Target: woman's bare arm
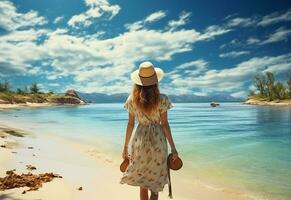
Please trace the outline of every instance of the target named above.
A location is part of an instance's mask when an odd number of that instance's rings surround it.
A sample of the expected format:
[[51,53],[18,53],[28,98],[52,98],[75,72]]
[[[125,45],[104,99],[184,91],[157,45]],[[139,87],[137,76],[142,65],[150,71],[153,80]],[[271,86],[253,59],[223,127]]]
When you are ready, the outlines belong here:
[[171,132],[171,131],[168,121],[168,115],[166,110],[165,112],[161,113],[161,123],[163,131],[163,132],[169,143],[171,147],[171,151],[174,155],[174,157],[178,156],[178,155],[173,139]]
[[135,118],[134,115],[133,115],[129,112],[128,122],[126,130],[126,134],[124,146],[122,157],[123,155],[123,159],[124,158],[128,157],[128,145],[133,131],[135,122]]

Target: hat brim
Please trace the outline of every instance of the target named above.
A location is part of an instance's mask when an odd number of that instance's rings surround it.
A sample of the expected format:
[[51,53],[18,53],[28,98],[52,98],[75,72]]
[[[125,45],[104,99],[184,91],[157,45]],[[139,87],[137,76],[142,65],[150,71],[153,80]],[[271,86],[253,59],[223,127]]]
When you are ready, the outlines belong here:
[[[144,86],[144,85],[141,80],[139,76],[139,70],[135,70],[135,71],[131,73],[131,79],[135,84],[139,85]],[[154,69],[156,73],[158,82],[151,84],[153,85],[159,82],[163,79],[164,75],[164,71],[160,68],[156,67]]]

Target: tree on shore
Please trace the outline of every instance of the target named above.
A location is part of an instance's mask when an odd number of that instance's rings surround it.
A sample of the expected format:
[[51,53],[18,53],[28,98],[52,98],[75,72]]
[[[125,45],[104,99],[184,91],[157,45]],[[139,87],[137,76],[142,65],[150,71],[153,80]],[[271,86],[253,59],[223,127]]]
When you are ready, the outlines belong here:
[[2,82],[4,83],[0,82],[0,92],[9,92],[10,90],[10,85],[8,81],[6,81]]
[[285,84],[279,81],[276,81],[274,74],[271,72],[267,72],[264,74],[260,75],[256,75],[254,78],[254,85],[259,93],[257,94],[253,91],[251,92],[249,96],[256,96],[267,99],[267,100],[271,101],[277,99],[282,99],[291,98],[291,76],[288,76],[287,81],[287,83]]
[[40,89],[37,83],[33,83],[30,87],[26,86],[25,86],[22,88],[17,88],[16,90],[12,90],[10,84],[8,80],[7,82],[7,80],[3,82],[0,79],[0,92],[8,93],[7,92],[14,94],[13,93],[25,95],[26,94],[36,94],[43,93],[40,90]]
[[275,98],[275,94],[276,94],[280,91],[276,91],[276,89],[274,85],[275,83],[275,78],[273,73],[271,72],[266,72],[266,84],[267,98],[268,96],[269,100],[273,100]]
[[21,88],[17,88],[16,93],[19,94],[24,94],[24,92]]
[[31,93],[30,92],[28,88],[28,86],[24,86],[23,88],[17,88],[16,91],[17,94],[22,94],[23,95]]
[[40,92],[40,90],[37,84],[38,83],[33,83],[30,88],[30,92],[33,94],[36,94]]
[[254,79],[254,84],[257,89],[259,92],[261,96],[266,96],[265,86],[266,84],[266,79],[264,75],[256,75]]
[[288,98],[291,98],[291,77],[290,73],[287,77],[288,93]]

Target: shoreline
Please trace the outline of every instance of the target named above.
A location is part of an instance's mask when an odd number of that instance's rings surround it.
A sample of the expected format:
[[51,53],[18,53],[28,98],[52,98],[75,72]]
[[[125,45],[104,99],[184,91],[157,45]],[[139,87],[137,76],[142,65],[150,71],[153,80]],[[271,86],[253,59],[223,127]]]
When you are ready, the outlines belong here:
[[260,100],[252,98],[250,98],[244,102],[244,104],[253,105],[259,105],[270,106],[287,107],[291,107],[291,101],[290,99],[284,100],[278,100],[270,101]]
[[11,104],[0,104],[0,111],[3,110],[8,109],[12,109],[29,108],[34,108],[49,107],[66,106],[74,106],[85,105],[89,105],[87,104],[68,104],[64,103],[66,104],[56,103],[32,103],[26,102],[28,103]]
[[[97,148],[91,145],[84,144],[54,135],[38,135],[29,133],[18,128],[17,129],[6,126],[3,127],[5,128],[26,133],[25,137],[16,137],[10,134],[5,138],[0,138],[1,145],[5,139],[14,141],[16,145],[9,148],[1,148],[0,155],[0,178],[4,175],[6,170],[16,169],[17,172],[27,172],[24,166],[30,164],[37,167],[36,172],[51,172],[59,174],[65,178],[57,179],[45,184],[38,191],[28,192],[22,195],[23,188],[7,190],[0,193],[9,194],[16,198],[27,199],[37,198],[46,199],[95,199],[101,195],[103,199],[111,200],[126,196],[130,200],[138,199],[138,188],[120,184],[119,181],[122,175],[119,169],[119,163],[122,161],[116,157],[111,157],[105,154]],[[254,199],[258,199],[242,193],[231,191],[226,188],[213,188],[200,182],[199,180],[189,181],[184,178],[183,170],[171,173],[172,179],[174,199],[185,200],[195,199],[206,200],[210,199],[225,200],[231,200],[235,199],[239,200]],[[165,184],[164,191],[160,193],[160,200],[168,199],[168,186]],[[76,189],[80,187],[84,187],[82,191]],[[31,145],[34,149],[26,149]],[[58,194],[58,196],[53,196],[51,193]],[[0,123],[0,128],[4,125]],[[109,193],[114,190],[114,194]],[[13,151],[18,153],[11,153]]]

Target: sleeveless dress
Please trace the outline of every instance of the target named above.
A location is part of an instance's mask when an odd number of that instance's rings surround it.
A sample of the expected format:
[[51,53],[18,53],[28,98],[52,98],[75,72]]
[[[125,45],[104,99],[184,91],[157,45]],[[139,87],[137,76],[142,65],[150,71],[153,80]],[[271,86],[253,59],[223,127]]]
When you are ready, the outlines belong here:
[[131,150],[130,154],[131,160],[129,165],[127,169],[124,173],[120,181],[121,184],[126,184],[134,186],[140,186],[148,189],[156,193],[162,191],[164,187],[164,185],[169,183],[167,169],[167,163],[168,149],[166,137],[164,135],[160,122],[161,120],[160,113],[162,113],[173,107],[173,104],[165,94],[160,94],[160,98],[158,106],[158,112],[146,116],[136,108],[134,102],[133,104],[131,94],[127,99],[124,106],[128,111],[134,115],[138,123],[135,133],[131,141]]

